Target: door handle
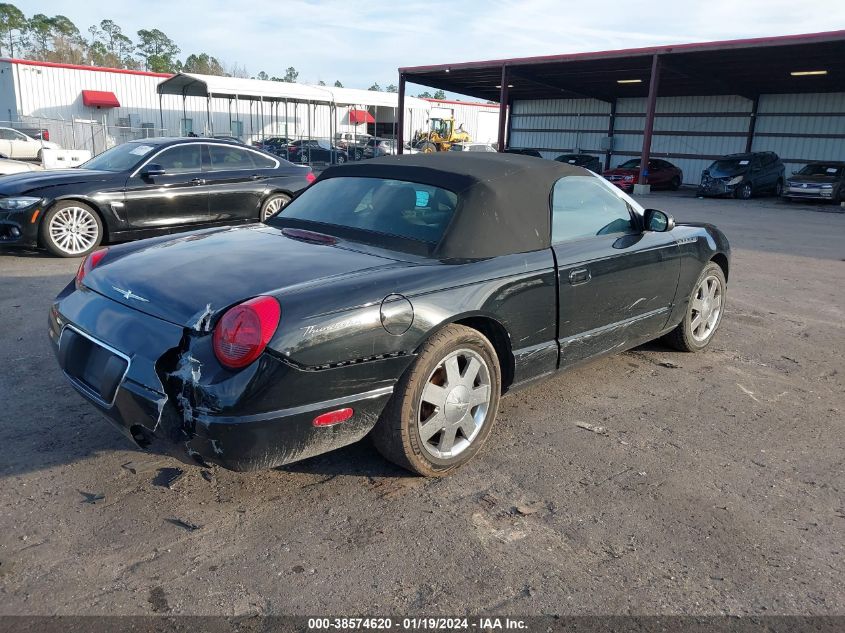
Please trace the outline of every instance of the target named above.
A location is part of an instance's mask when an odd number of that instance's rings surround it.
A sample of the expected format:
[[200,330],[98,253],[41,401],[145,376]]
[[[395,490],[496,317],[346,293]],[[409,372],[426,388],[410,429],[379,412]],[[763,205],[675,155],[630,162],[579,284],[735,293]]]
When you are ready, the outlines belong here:
[[193,185],[203,185],[207,182],[205,181],[207,180],[199,178],[195,178],[190,181]]
[[569,272],[569,280],[570,284],[574,285],[588,282],[591,278],[589,270],[585,268],[581,269],[575,269]]
[[259,174],[254,174],[250,176],[250,180],[252,180],[254,181],[263,179],[263,176]]

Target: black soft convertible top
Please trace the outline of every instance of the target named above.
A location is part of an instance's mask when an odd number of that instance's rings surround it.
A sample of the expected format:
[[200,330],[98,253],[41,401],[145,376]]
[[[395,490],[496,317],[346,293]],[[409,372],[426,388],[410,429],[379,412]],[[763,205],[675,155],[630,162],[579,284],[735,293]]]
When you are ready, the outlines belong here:
[[458,204],[451,222],[433,255],[442,258],[484,258],[543,249],[550,247],[550,195],[556,180],[569,175],[593,175],[585,169],[567,164],[515,154],[489,153],[444,152],[435,154],[417,154],[385,157],[328,168],[317,180],[340,177],[366,177],[401,180],[440,187],[458,194]]

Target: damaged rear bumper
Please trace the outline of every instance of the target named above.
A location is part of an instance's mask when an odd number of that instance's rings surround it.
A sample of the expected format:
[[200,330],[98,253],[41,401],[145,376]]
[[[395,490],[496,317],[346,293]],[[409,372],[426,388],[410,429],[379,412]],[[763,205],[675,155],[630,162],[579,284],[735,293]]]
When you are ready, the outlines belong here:
[[[70,384],[141,449],[172,456],[188,463],[214,463],[231,470],[244,471],[271,468],[320,454],[360,440],[372,429],[391,395],[395,382],[410,358],[396,358],[325,370],[303,369],[267,353],[249,367],[233,374],[214,361],[210,333],[199,333],[140,313],[87,289],[75,290],[71,284],[58,298],[50,312],[48,333],[56,356]],[[61,338],[68,332],[77,332],[94,344],[116,352],[128,363],[116,389],[105,396],[85,382],[89,375],[75,369],[68,359],[67,342],[60,348]],[[319,415],[342,408],[353,408],[352,418],[333,426],[314,426],[314,419]]]

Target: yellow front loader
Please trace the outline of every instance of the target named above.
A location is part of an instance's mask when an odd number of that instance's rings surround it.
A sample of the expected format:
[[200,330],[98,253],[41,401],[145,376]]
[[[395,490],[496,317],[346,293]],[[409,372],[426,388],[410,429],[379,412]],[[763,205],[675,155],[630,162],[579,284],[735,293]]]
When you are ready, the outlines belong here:
[[448,151],[453,143],[466,142],[471,142],[470,134],[463,130],[462,124],[455,130],[455,120],[452,118],[431,118],[430,121],[429,129],[417,132],[414,139],[414,145],[421,153],[433,153],[439,151]]

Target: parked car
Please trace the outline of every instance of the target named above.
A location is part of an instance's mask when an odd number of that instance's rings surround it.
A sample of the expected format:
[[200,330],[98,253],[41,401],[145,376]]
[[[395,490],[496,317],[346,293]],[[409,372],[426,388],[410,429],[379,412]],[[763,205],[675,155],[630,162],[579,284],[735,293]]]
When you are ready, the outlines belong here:
[[44,140],[37,140],[25,134],[18,130],[6,127],[0,127],[0,153],[12,159],[27,160],[42,160],[42,149],[60,149],[58,144]]
[[598,157],[588,154],[564,154],[555,158],[556,161],[587,168],[594,173],[601,174],[603,170],[602,162]]
[[40,171],[44,168],[39,164],[27,161],[19,161],[0,157],[0,176],[35,171]]
[[395,155],[397,152],[395,141],[390,139],[373,138],[368,141],[366,146],[363,151],[362,158],[368,159],[376,157],[391,155]]
[[374,136],[366,133],[359,134],[348,132],[338,132],[335,136],[335,145],[340,149],[346,151],[350,160],[362,160],[364,151],[368,143]]
[[270,137],[262,140],[253,142],[253,146],[268,152],[285,157],[287,146],[294,141],[294,139],[283,137]]
[[523,155],[530,156],[538,158],[542,158],[541,154],[538,150],[534,149],[526,148],[507,148],[504,153]]
[[386,458],[423,476],[445,475],[471,458],[489,436],[502,394],[590,359],[621,351],[661,336],[680,350],[700,351],[709,345],[722,319],[730,253],[726,237],[711,224],[676,224],[668,213],[643,207],[585,168],[514,155],[444,152],[434,155],[391,156],[328,169],[281,212],[262,225],[209,230],[110,247],[90,254],[50,308],[48,334],[64,375],[81,394],[140,447],[235,470],[268,469],[351,444],[369,434]]
[[33,139],[37,140],[50,141],[50,134],[48,128],[28,127],[17,127],[16,130]]
[[43,247],[56,256],[71,257],[89,254],[106,238],[116,241],[187,230],[201,226],[253,222],[267,218],[287,204],[293,195],[315,178],[309,168],[293,165],[279,158],[252,148],[223,141],[195,138],[152,138],[122,144],[106,151],[76,168],[9,175],[0,179],[0,243]]
[[[683,172],[673,164],[661,159],[650,159],[649,168],[646,178],[646,183],[654,189],[662,189],[677,190],[683,182]],[[615,168],[603,172],[603,177],[624,191],[631,192],[635,184],[639,183],[640,171],[640,158],[627,160]]]
[[703,171],[698,191],[698,196],[734,196],[741,199],[750,199],[753,195],[768,192],[780,197],[783,190],[785,167],[775,152],[754,152],[728,155],[718,159]]
[[809,163],[786,180],[786,187],[783,195],[787,200],[804,199],[814,199],[829,200],[835,202],[845,202],[845,162],[835,161]]
[[[225,141],[235,143],[235,144],[246,145],[246,143],[241,139],[237,137],[230,135],[214,135],[210,138],[220,141]],[[191,138],[195,138],[198,136],[194,134],[193,136],[188,135]]]
[[287,150],[290,161],[296,163],[311,163],[342,164],[346,162],[348,158],[347,152],[337,147],[330,145],[327,141],[311,139],[313,140],[304,139],[295,141],[288,145]]
[[473,142],[462,142],[460,143],[455,143],[450,146],[450,151],[477,152],[483,152],[490,153],[498,151],[491,143]]

